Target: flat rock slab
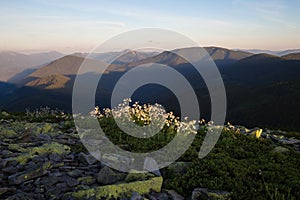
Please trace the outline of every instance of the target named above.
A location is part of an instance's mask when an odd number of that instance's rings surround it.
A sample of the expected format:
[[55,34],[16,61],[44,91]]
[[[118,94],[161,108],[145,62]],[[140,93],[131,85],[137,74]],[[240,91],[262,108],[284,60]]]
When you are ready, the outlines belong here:
[[120,197],[120,198],[125,196],[129,198],[132,194],[132,190],[142,195],[147,194],[151,191],[160,192],[161,190],[163,179],[162,177],[156,177],[149,180],[143,181],[139,181],[128,183],[122,183],[114,185],[112,185],[100,186],[95,188],[84,190],[80,190],[75,192],[67,193],[64,195],[64,199],[68,199],[72,198],[77,199],[94,199],[109,198],[113,197],[116,198]]
[[42,176],[48,173],[47,168],[48,170],[51,166],[51,164],[52,163],[48,162],[46,163],[40,167],[34,170],[27,172],[23,173],[23,172],[12,175],[8,177],[8,180],[9,184],[13,185],[17,185],[29,180]]

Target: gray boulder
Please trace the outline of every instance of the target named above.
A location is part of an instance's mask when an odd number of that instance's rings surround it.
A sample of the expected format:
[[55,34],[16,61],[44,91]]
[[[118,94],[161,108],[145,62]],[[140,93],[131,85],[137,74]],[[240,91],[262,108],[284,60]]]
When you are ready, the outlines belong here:
[[166,191],[169,196],[171,200],[184,200],[184,197],[177,193],[176,191],[172,190],[166,190]]
[[284,147],[278,146],[276,147],[271,151],[275,153],[280,153],[289,152],[289,149]]
[[99,161],[97,160],[90,154],[86,154],[82,152],[78,155],[78,159],[80,162],[81,163],[85,165],[91,165],[96,163],[97,162]]
[[125,176],[124,174],[117,172],[106,166],[102,168],[97,175],[97,181],[99,184],[106,185],[113,184],[117,182],[118,181],[124,180]]
[[101,161],[106,165],[110,166],[114,166],[118,168],[120,170],[126,172],[124,171],[129,171],[130,165],[132,161],[133,160],[129,158],[121,155],[113,154],[104,154]]

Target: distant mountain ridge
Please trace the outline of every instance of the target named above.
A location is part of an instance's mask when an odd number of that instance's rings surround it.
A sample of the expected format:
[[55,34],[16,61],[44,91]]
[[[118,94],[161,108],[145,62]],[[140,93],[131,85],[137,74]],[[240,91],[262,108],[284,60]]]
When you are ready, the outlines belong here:
[[[265,53],[258,54],[216,47],[205,47],[206,52],[215,62],[222,76],[226,89],[228,110],[226,120],[239,124],[243,124],[248,126],[281,127],[288,129],[300,129],[299,121],[300,117],[300,53],[293,53],[282,56],[278,56]],[[16,85],[4,83],[0,84],[0,103],[3,108],[10,110],[21,110],[43,106],[48,106],[61,109],[70,112],[72,103],[72,90],[75,76],[81,64],[86,59],[87,54],[76,53],[71,55],[64,56],[32,71],[27,71],[27,75]],[[153,63],[158,63],[168,65],[183,74],[195,90],[201,104],[201,113],[205,119],[209,119],[210,113],[210,101],[208,92],[201,76],[192,70],[191,64],[176,54],[187,53],[195,61],[201,61],[197,53],[199,49],[192,47],[157,53],[150,53],[144,54],[128,50],[124,52],[110,52],[106,54],[91,54],[86,61],[93,62],[114,61],[103,75],[99,83],[101,86],[95,97],[97,105],[109,106],[109,101],[114,85],[125,72],[138,65]],[[158,99],[162,100],[161,104],[172,111],[179,108],[171,92],[163,88],[158,88],[152,85],[142,88],[133,97],[140,101],[149,100],[153,103]],[[100,74],[86,74],[87,81]]]
[[206,47],[202,48],[196,47],[191,47],[187,48],[177,49],[170,51],[165,51],[157,55],[151,57],[127,64],[128,67],[130,67],[148,63],[158,63],[165,64],[171,66],[176,66],[185,64],[189,64],[189,62],[183,58],[178,55],[184,55],[186,52],[189,56],[188,57],[194,61],[192,62],[197,62],[204,58],[199,58],[199,50],[201,53],[203,49],[207,52],[207,53],[214,61],[219,68],[219,69],[227,66],[236,62],[241,59],[251,56],[252,54],[247,52],[230,50],[228,49],[217,47]]
[[77,53],[71,54],[71,55],[79,57],[92,59],[99,60],[100,60],[106,63],[121,64],[126,64],[132,62],[133,62],[157,55],[159,52],[152,51],[148,52],[141,51],[137,51],[126,49],[127,50],[113,52],[95,53]]
[[[171,52],[167,51],[157,54],[157,52],[140,52],[128,50],[125,50],[121,52],[97,53],[91,55],[78,53],[65,56],[54,61],[28,74],[23,80],[18,83],[18,85],[24,85],[33,87],[36,86],[40,88],[40,82],[42,86],[47,84],[47,88],[57,88],[57,86],[50,87],[51,83],[48,84],[44,82],[51,79],[42,77],[44,77],[60,75],[72,78],[76,75],[79,68],[82,63],[86,58],[91,60],[92,59],[110,62],[112,63],[107,70],[107,73],[114,72],[123,72],[141,64],[156,63],[165,64],[171,66],[179,66],[183,68],[187,65],[190,65],[185,59],[179,56],[180,52],[187,52],[197,63],[199,47],[193,47],[191,48],[178,49]],[[222,48],[214,47],[206,47],[205,49],[215,62],[219,68],[223,68],[238,61],[239,60],[251,56],[252,54],[240,51],[234,51]],[[66,85],[64,84],[54,83],[57,85]],[[62,80],[61,77],[56,80]]]
[[300,53],[300,49],[292,49],[281,51],[264,50],[261,49],[239,49],[239,50],[252,53],[255,54],[259,54],[263,53],[279,56],[283,56],[294,53]]
[[[190,65],[185,59],[179,56],[181,52],[188,52],[189,56],[195,60],[199,59],[197,54],[199,50],[197,47],[178,49],[171,51],[165,51],[158,54],[152,52],[148,53],[126,50],[119,52],[98,53],[90,55],[78,53],[62,57],[38,69],[31,71],[22,81],[18,82],[18,86],[28,86],[41,88],[45,85],[47,89],[59,89],[59,86],[64,87],[68,81],[74,81],[75,76],[80,66],[84,60],[88,55],[88,59],[92,59],[104,61],[113,62],[109,67],[107,73],[116,72],[122,73],[136,66],[151,63],[159,63],[178,68],[186,72]],[[265,69],[265,64],[272,65],[284,65],[292,60],[299,60],[299,54],[289,54],[282,57],[263,53],[264,54],[253,54],[242,51],[237,51],[216,47],[205,47],[205,49],[208,54],[215,62],[221,73],[225,75],[225,79],[228,78],[232,80],[239,80],[243,79],[245,81],[251,79],[260,74],[262,70],[270,70],[273,72],[275,71],[270,69]],[[253,67],[259,64],[259,67],[255,68]],[[56,81],[52,82],[54,78]],[[245,73],[247,77],[244,76]]]
[[[22,73],[25,70],[38,68],[40,66],[63,56],[65,55],[63,54],[55,51],[49,52],[30,54],[24,54],[8,51],[2,51],[4,52],[0,52],[0,81],[7,81],[11,79],[11,78],[19,73]],[[18,75],[22,78],[21,74]]]

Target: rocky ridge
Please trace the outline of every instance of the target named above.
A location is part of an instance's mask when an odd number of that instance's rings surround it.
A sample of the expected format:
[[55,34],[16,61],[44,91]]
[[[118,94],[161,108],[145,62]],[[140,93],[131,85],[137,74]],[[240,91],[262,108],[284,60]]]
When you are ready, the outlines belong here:
[[[0,170],[0,199],[115,199],[185,199],[174,190],[167,190],[162,188],[163,178],[155,173],[125,173],[114,170],[106,166],[84,150],[75,128],[68,121],[57,123],[35,122],[19,121],[11,119],[0,119]],[[252,137],[261,138],[274,141],[275,146],[273,152],[283,153],[290,150],[280,145],[289,145],[299,152],[300,148],[300,141],[294,138],[290,138],[285,136],[287,132],[256,128],[251,129],[241,126],[234,126],[228,123],[224,128],[230,130]],[[210,190],[203,188],[196,188],[189,198],[194,199],[230,199],[230,192],[214,190]],[[161,173],[184,173],[190,164],[186,162],[177,162],[164,169]],[[114,155],[101,155],[107,159],[124,159]]]

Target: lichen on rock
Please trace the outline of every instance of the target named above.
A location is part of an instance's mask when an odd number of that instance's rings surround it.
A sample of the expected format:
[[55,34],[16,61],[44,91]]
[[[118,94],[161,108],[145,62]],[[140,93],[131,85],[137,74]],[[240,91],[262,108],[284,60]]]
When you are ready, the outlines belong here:
[[33,147],[27,149],[27,151],[20,155],[16,157],[12,157],[11,160],[15,160],[21,164],[25,164],[28,160],[34,157],[49,154],[54,153],[60,155],[65,155],[70,153],[70,148],[69,146],[60,144],[55,142],[50,142],[52,143],[46,143],[41,146]]
[[145,194],[149,193],[151,191],[160,192],[161,190],[163,179],[162,177],[155,177],[151,179],[144,181],[139,181],[128,183],[122,183],[114,185],[112,185],[100,186],[95,188],[73,192],[65,194],[64,198],[67,199],[70,197],[72,197],[76,199],[89,199],[94,198],[98,199],[103,198],[109,198],[113,197],[115,198],[130,197],[133,191],[134,191],[142,195]]

